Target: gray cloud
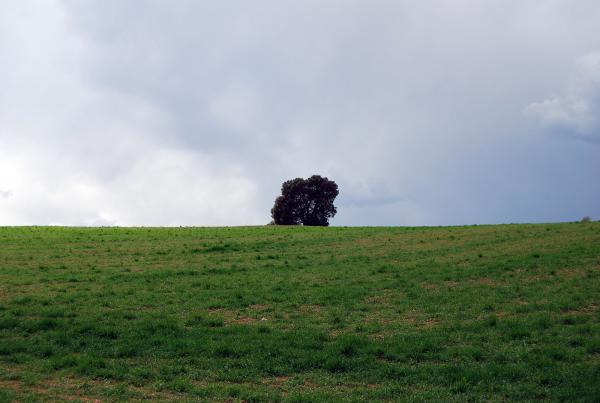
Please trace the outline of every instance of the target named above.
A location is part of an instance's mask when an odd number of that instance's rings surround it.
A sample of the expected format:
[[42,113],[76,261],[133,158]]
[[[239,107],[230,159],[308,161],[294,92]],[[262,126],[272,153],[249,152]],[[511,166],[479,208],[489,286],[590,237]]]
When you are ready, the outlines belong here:
[[[561,0],[550,3],[510,1],[473,1],[437,2],[336,0],[322,1],[195,2],[131,1],[37,1],[5,3],[0,14],[0,61],[0,86],[0,182],[15,192],[0,205],[0,224],[232,225],[265,223],[282,181],[319,172],[340,184],[339,212],[332,224],[344,225],[451,224],[492,222],[569,220],[598,215],[600,193],[588,185],[600,167],[596,142],[570,142],[562,136],[535,136],[534,122],[522,114],[523,106],[542,99],[527,109],[548,129],[556,125],[552,117],[562,110],[569,119],[561,124],[581,137],[593,139],[597,115],[594,77],[584,66],[562,96],[552,95],[562,90],[576,60],[600,47],[600,6],[594,0]],[[586,101],[589,109],[579,113],[573,98]]]
[[592,52],[583,56],[578,60],[577,69],[564,95],[555,96],[539,102],[533,103],[526,108],[526,112],[539,118],[540,123],[543,129],[566,134],[586,140],[595,141],[600,141],[600,52]]
[[0,188],[0,198],[8,199],[9,198],[12,196],[12,191],[10,190],[1,190]]

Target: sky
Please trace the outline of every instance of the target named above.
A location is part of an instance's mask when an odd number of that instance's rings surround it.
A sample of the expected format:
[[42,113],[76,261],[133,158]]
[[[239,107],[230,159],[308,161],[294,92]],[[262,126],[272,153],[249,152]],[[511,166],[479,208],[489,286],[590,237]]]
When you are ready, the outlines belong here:
[[331,225],[447,225],[573,221],[589,216],[600,220],[600,1],[594,0],[262,0],[250,1],[82,0],[2,0],[0,11],[0,225],[169,226],[261,225],[270,222],[270,210],[284,180],[319,174],[337,182],[340,191]]

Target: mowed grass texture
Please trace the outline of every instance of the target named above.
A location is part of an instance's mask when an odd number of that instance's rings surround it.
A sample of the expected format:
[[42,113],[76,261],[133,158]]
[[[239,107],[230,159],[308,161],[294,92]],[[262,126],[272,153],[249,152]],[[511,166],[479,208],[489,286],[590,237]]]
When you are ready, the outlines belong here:
[[600,392],[600,223],[513,225],[429,228],[316,228],[298,227],[176,228],[0,228],[0,401],[119,399],[254,401],[539,400],[599,401]]

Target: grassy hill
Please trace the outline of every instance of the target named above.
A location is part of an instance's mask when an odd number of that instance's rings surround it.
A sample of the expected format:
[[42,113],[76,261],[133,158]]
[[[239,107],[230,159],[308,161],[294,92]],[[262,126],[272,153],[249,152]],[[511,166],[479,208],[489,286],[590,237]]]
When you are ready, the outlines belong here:
[[598,401],[600,392],[600,223],[517,225],[427,228],[325,228],[281,227],[195,228],[0,228],[0,400],[136,399],[320,401],[325,400],[499,400],[536,399]]

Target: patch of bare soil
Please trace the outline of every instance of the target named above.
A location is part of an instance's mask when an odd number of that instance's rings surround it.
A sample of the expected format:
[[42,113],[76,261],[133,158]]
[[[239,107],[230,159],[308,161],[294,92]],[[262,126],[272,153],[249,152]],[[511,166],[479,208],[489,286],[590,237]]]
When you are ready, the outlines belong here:
[[249,308],[253,310],[266,310],[269,306],[266,304],[253,304],[248,307]]
[[561,311],[561,314],[565,315],[578,314],[591,314],[595,313],[598,309],[599,305],[595,304],[590,304],[588,305],[578,309],[573,309],[565,310]]
[[212,315],[216,315],[222,317],[225,326],[232,325],[241,325],[252,324],[257,322],[261,319],[258,318],[242,315],[239,312],[227,309],[221,308],[217,308],[215,309],[209,309],[208,313]]
[[586,274],[586,270],[581,268],[574,268],[570,269],[564,269],[557,271],[557,275],[562,277],[565,278],[584,277]]
[[286,382],[291,378],[288,376],[278,376],[276,377],[270,378],[266,378],[262,380],[262,383],[274,388],[279,388]]

